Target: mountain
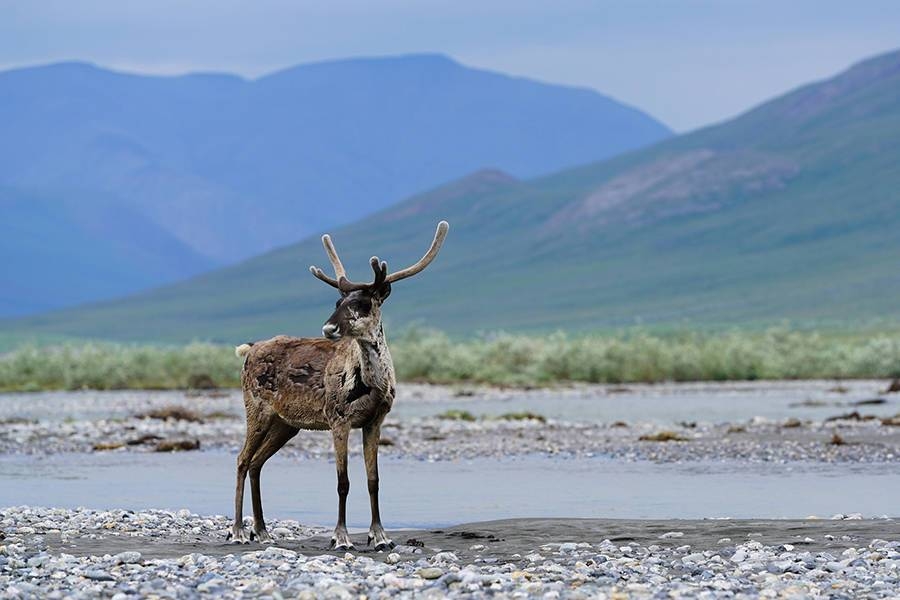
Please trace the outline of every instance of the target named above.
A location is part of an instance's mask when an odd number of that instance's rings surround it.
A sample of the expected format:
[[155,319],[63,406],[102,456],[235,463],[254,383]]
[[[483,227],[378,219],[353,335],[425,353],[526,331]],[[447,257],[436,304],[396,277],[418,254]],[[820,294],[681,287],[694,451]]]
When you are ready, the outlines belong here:
[[[224,265],[290,243],[321,229],[355,221],[413,193],[488,165],[527,178],[645,146],[671,135],[667,128],[647,115],[590,90],[551,85],[466,67],[438,54],[345,60],[297,66],[254,80],[219,74],[155,77],[114,72],[83,63],[66,63],[0,72],[0,186],[70,206],[98,195],[121,207],[123,238],[138,215],[214,265]],[[154,270],[132,262],[134,277],[125,280],[85,278],[81,285],[88,300],[133,291],[135,277],[143,288],[169,280],[148,276]],[[42,257],[13,254],[14,260],[40,267],[49,281],[59,276],[53,258],[71,250],[49,238]],[[33,309],[69,304],[78,298],[60,297],[39,287],[19,304]],[[10,248],[31,248],[30,241],[10,240]],[[176,274],[185,277],[194,273],[192,262]],[[93,253],[101,257],[104,241],[98,239]]]
[[[390,328],[417,322],[465,335],[484,330],[549,330],[562,327],[577,333],[630,324],[757,325],[788,319],[805,324],[839,324],[894,320],[900,315],[900,51],[863,62],[831,79],[808,85],[722,124],[665,141],[644,150],[527,181],[496,171],[482,171],[414,197],[351,225],[331,231],[336,245],[354,278],[367,277],[367,257],[377,253],[396,270],[415,260],[426,248],[438,219],[447,218],[452,228],[440,256],[426,272],[396,285],[384,311]],[[198,338],[234,342],[281,334],[316,335],[334,300],[335,292],[304,271],[308,264],[328,265],[318,239],[313,237],[230,267],[124,300],[12,322],[6,331],[131,339],[183,341]]]
[[0,280],[0,314],[17,314],[96,300],[100,297],[139,291],[149,282],[157,284],[169,283],[210,269],[214,264],[147,218],[109,198],[92,194],[82,196],[69,190],[63,200],[0,187],[0,253],[4,258],[3,274]]

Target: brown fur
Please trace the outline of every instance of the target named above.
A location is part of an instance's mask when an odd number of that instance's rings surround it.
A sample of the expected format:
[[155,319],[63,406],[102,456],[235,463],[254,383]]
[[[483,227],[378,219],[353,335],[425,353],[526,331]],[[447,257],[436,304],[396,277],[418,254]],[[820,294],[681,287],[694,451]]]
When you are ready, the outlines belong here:
[[[323,430],[347,423],[353,428],[361,428],[387,413],[393,403],[394,385],[393,367],[379,379],[371,374],[373,362],[378,362],[383,356],[373,356],[372,360],[364,359],[363,346],[370,345],[353,338],[342,338],[336,341],[320,338],[297,338],[278,336],[267,341],[255,343],[248,354],[241,376],[248,419],[248,423],[262,420],[255,414],[270,412],[285,424],[296,429]],[[389,361],[389,352],[381,334],[381,348]],[[374,366],[383,369],[382,365]]]

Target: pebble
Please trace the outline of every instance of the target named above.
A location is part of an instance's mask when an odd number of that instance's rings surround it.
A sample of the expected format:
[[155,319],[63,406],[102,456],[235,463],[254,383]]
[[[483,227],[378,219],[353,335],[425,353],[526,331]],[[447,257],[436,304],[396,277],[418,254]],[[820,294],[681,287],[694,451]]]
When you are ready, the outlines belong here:
[[113,556],[114,560],[119,564],[131,564],[138,563],[141,559],[141,553],[136,551],[126,551]]
[[417,574],[424,579],[429,580],[437,579],[443,575],[443,571],[439,568],[431,567],[426,568],[418,569]]
[[670,531],[672,532],[667,532],[660,535],[658,539],[670,539],[683,537],[684,533],[679,531]]
[[114,577],[113,577],[108,573],[102,570],[94,569],[91,569],[84,571],[84,577],[96,581],[114,581]]

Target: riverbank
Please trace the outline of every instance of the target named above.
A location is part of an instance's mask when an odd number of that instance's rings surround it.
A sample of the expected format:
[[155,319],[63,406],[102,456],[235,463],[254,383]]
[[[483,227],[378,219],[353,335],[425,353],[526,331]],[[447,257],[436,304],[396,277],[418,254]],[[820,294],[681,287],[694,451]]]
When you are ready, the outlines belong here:
[[348,521],[357,551],[336,553],[327,550],[336,504],[331,439],[326,432],[302,432],[267,463],[262,475],[262,495],[274,546],[227,544],[234,487],[234,460],[244,435],[243,402],[238,390],[8,393],[0,398],[0,507],[0,545],[0,598],[256,597],[285,598],[441,598],[445,597],[598,598],[817,597],[892,598],[900,591],[900,529],[897,519],[900,398],[878,380],[818,381],[595,385],[531,389],[400,384],[396,405],[385,423],[381,465],[382,514],[397,548],[380,554],[364,546],[369,510],[358,437],[353,436]]
[[[1,598],[50,597],[127,597],[138,594],[165,597],[212,597],[383,598],[499,597],[548,598],[623,598],[732,596],[757,597],[764,593],[784,596],[892,598],[900,591],[900,525],[895,519],[861,520],[638,521],[630,520],[515,519],[467,524],[435,530],[411,530],[391,532],[398,546],[388,553],[368,550],[335,553],[327,550],[328,533],[293,522],[271,521],[270,530],[277,535],[273,546],[224,544],[229,519],[221,516],[203,516],[184,511],[90,511],[18,507],[0,509],[0,576]],[[365,533],[354,535],[361,543]]]

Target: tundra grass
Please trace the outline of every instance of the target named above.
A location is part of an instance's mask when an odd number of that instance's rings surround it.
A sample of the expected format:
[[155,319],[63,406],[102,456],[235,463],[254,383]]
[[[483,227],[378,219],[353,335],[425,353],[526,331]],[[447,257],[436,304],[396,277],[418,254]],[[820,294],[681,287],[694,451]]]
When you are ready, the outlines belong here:
[[[439,383],[475,383],[517,386],[537,386],[571,382],[608,383],[747,380],[887,378],[900,377],[900,333],[843,334],[794,331],[778,328],[761,331],[653,333],[634,331],[577,337],[558,334],[539,336],[497,334],[460,342],[438,332],[415,330],[395,338],[391,346],[399,380]],[[181,347],[137,346],[100,343],[21,347],[0,356],[0,391],[103,389],[185,389],[200,381],[204,386],[238,387],[241,362],[229,346],[196,343]]]

